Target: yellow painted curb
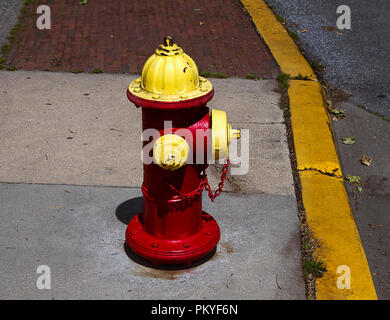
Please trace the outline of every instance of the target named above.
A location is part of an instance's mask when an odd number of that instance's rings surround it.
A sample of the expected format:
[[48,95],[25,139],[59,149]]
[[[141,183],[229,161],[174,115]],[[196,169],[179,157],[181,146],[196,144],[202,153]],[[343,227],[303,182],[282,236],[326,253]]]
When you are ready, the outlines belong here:
[[290,103],[291,120],[293,128],[293,137],[297,160],[297,169],[302,170],[315,169],[321,172],[335,175],[341,177],[342,175],[336,149],[333,140],[332,132],[330,128],[331,125],[328,113],[324,105],[322,94],[322,88],[320,84],[314,81],[290,80],[288,92]]
[[312,79],[316,79],[316,76],[309,64],[302,55],[294,42],[283,27],[276,18],[273,13],[262,0],[240,0],[250,15],[256,27],[266,43],[275,59],[280,67],[281,71],[288,74],[292,77],[296,77],[300,75]]
[[369,267],[352,212],[344,183],[339,160],[333,138],[333,133],[331,124],[325,104],[321,85],[316,81],[316,77],[310,66],[286,31],[263,0],[241,0],[251,17],[258,30],[283,72],[293,77],[300,75],[313,80],[290,80],[288,92],[289,96],[292,128],[297,163],[302,189],[302,198],[306,213],[307,223],[314,236],[321,241],[314,254],[318,259],[322,259],[325,263],[327,271],[322,277],[316,280],[317,291],[316,298],[320,300],[347,299],[377,299],[376,293]]
[[302,191],[302,199],[304,204],[308,226],[315,238],[320,240],[320,247],[315,250],[315,256],[325,262],[327,271],[322,277],[316,279],[317,293],[316,298],[320,300],[366,299],[377,299],[376,293],[369,268],[356,225],[353,217],[343,179],[327,176],[314,171],[301,171],[300,176]]

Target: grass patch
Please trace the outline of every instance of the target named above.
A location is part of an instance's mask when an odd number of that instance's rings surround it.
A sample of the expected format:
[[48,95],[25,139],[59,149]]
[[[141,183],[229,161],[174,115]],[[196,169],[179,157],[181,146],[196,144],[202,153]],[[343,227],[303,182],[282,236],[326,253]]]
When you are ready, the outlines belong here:
[[285,23],[286,21],[284,18],[279,15],[276,15],[277,20],[282,23]]
[[9,43],[4,44],[1,48],[1,53],[4,55],[8,54],[8,52],[9,52],[11,48],[11,44]]
[[56,58],[58,57],[53,56],[50,63],[51,67],[56,67],[62,65],[63,60],[60,58]]
[[264,78],[260,77],[256,77],[253,73],[249,73],[246,75],[246,79],[255,80],[264,80]]
[[76,74],[81,73],[84,71],[79,69],[75,69],[71,71],[71,72]]
[[308,61],[311,66],[314,70],[316,72],[320,72],[324,70],[324,66],[321,64],[315,61],[308,59]]
[[96,68],[92,70],[92,73],[95,74],[103,73],[103,70]]
[[321,260],[313,259],[305,259],[303,262],[303,272],[306,277],[312,276],[312,277],[316,278],[320,277],[327,271],[324,262],[320,259]]
[[112,59],[109,63],[110,67],[115,61],[118,61],[118,59]]
[[17,67],[13,66],[10,66],[5,69],[8,71],[13,71],[17,70]]
[[299,39],[299,37],[297,33],[293,31],[289,30],[287,30],[287,31],[289,35],[294,41],[298,41]]
[[203,77],[218,78],[228,78],[228,75],[227,75],[223,73],[218,72],[214,73],[206,71],[202,71],[204,72],[200,72],[199,75]]
[[291,116],[290,109],[288,104],[284,104],[286,105],[281,105],[280,108],[283,112],[284,117],[290,118]]
[[281,85],[282,90],[283,89],[287,89],[289,88],[289,84],[288,81],[290,78],[289,74],[282,73],[277,76],[277,79]]
[[309,240],[305,239],[307,240],[304,240],[302,244],[302,248],[305,250],[311,250],[313,247],[313,242]]
[[9,40],[13,40],[16,36],[17,33],[21,26],[21,23],[19,22],[18,21],[12,29],[11,28],[10,35],[8,37]]
[[25,14],[27,12],[28,8],[25,6],[24,6],[20,9],[20,13],[23,14]]

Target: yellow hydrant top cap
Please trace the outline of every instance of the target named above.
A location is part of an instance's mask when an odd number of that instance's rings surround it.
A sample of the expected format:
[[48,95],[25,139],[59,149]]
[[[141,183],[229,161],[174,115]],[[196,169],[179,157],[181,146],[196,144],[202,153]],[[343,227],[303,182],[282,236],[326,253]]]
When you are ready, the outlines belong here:
[[154,54],[148,58],[143,67],[141,78],[136,79],[130,83],[129,88],[130,93],[140,98],[155,101],[172,102],[197,98],[205,95],[212,91],[212,84],[206,79],[199,76],[198,69],[195,63],[191,57],[184,53],[183,49],[178,46],[169,35],[164,40],[163,44],[159,45]]

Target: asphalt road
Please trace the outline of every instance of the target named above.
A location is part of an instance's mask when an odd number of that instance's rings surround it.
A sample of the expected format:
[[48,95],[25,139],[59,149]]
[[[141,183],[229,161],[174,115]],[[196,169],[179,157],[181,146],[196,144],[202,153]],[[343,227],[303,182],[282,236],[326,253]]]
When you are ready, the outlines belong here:
[[[347,185],[351,205],[370,267],[379,299],[390,299],[390,221],[389,217],[390,199],[390,121],[386,121],[382,118],[390,118],[390,65],[388,55],[390,51],[390,2],[386,0],[365,1],[361,0],[346,0],[341,2],[334,0],[266,0],[272,6],[275,13],[285,19],[289,29],[295,32],[299,37],[299,46],[304,50],[306,57],[325,66],[320,78],[349,94],[333,97],[328,92],[328,96],[333,102],[333,106],[345,110],[345,118],[337,121],[333,120],[336,141],[344,175],[355,175],[360,177],[363,191],[359,192],[357,186]],[[351,8],[351,30],[337,30],[336,20],[340,16],[336,12],[337,7],[343,3]],[[341,142],[341,138],[353,135],[357,141],[352,145],[346,145]],[[366,166],[361,163],[363,153],[372,159],[372,166]]]
[[[301,46],[306,52],[308,58],[321,64],[326,68],[323,78],[326,82],[333,84],[351,94],[354,102],[374,112],[390,118],[390,65],[388,55],[390,51],[390,0],[375,0],[371,1],[359,0],[346,0],[342,1],[332,0],[267,0],[266,2],[274,7],[274,11],[285,19],[289,23],[289,28],[298,34]],[[336,13],[336,9],[341,4],[350,6],[351,12],[351,30],[337,30],[336,25],[337,18],[341,15]]]
[[24,0],[0,0],[0,46],[7,42],[7,37],[10,31],[17,21],[18,13],[19,15],[19,10],[23,4]]

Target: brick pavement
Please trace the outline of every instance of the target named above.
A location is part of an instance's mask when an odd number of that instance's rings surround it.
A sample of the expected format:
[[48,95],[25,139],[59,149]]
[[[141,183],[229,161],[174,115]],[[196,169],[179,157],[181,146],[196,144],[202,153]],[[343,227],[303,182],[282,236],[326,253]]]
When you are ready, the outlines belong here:
[[[5,65],[30,70],[75,71],[91,72],[96,69],[111,73],[139,73],[148,56],[152,54],[165,35],[172,35],[176,41],[196,62],[200,71],[219,72],[232,76],[244,77],[251,72],[257,77],[273,78],[280,72],[277,65],[255,29],[248,14],[242,6],[239,0],[195,0],[191,1],[179,0],[132,0],[89,0],[87,5],[80,5],[78,1],[71,0],[55,1],[32,1],[21,19],[20,27],[12,41]],[[52,30],[39,30],[35,27],[37,16],[36,11],[37,5],[47,4],[51,8]]]

